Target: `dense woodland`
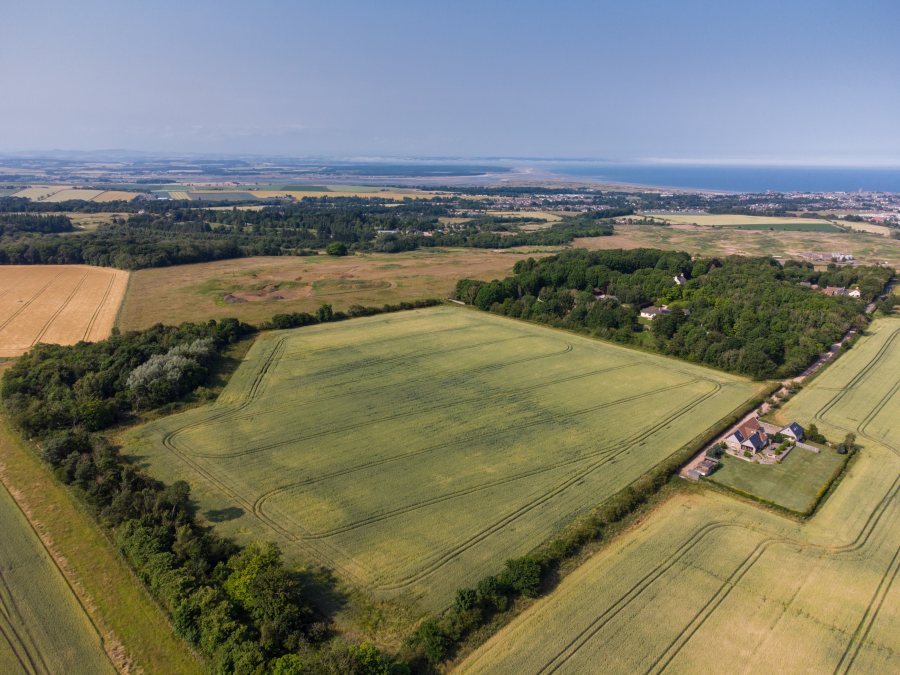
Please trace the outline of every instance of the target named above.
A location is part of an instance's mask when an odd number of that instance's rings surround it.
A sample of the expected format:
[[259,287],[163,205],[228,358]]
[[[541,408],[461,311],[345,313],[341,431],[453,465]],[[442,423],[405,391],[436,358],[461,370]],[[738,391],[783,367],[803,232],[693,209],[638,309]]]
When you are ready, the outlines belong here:
[[[613,227],[604,220],[632,212],[628,209],[613,209],[582,214],[534,231],[518,230],[518,223],[501,217],[476,217],[444,227],[438,219],[454,212],[447,204],[412,199],[398,204],[387,204],[380,200],[351,198],[322,198],[275,205],[258,210],[195,208],[181,202],[146,202],[149,208],[131,213],[127,219],[117,218],[93,231],[70,234],[54,234],[68,230],[13,229],[0,231],[0,264],[87,264],[135,269],[262,255],[308,255],[339,242],[350,250],[396,252],[436,246],[499,248],[526,245],[557,245],[571,242],[575,237],[612,235]],[[7,218],[41,219],[30,212],[20,216],[9,214]],[[8,200],[21,207],[21,199],[0,199],[0,213]],[[62,219],[66,216],[41,216],[48,219]]]
[[[457,283],[457,298],[485,310],[586,332],[620,342],[644,346],[666,354],[757,378],[781,377],[798,373],[852,327],[865,325],[864,304],[875,297],[893,275],[893,270],[877,267],[831,265],[825,270],[817,270],[807,263],[787,262],[783,268],[775,259],[737,257],[692,259],[688,253],[649,249],[590,251],[575,249],[539,261],[529,259],[516,263],[513,276],[490,282],[463,279]],[[810,285],[859,286],[863,298],[829,297]],[[640,319],[641,307],[667,304],[669,312],[648,323]],[[681,273],[688,282],[678,286],[673,277]]]
[[23,213],[0,213],[0,237],[8,235],[17,235],[21,233],[33,233],[44,234],[70,232],[75,230],[70,219],[64,215],[43,215]]

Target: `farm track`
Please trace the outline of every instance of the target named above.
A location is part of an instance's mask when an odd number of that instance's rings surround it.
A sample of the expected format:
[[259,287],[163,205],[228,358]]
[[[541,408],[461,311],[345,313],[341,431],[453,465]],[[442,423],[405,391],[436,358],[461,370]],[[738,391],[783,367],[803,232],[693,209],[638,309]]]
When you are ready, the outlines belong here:
[[[537,672],[542,673],[554,673],[570,659],[617,615],[635,600],[666,572],[679,562],[709,535],[721,529],[733,528],[762,533],[762,530],[745,525],[723,521],[714,521],[700,528],[690,535],[675,551],[641,579],[566,645]],[[810,544],[786,538],[772,538],[762,541],[741,563],[697,615],[701,615],[727,588],[733,588],[736,582],[734,575],[740,573],[741,578],[771,545],[787,544],[808,552],[817,553],[822,557],[851,554],[861,550],[869,541],[871,536],[896,498],[900,487],[900,477],[897,477],[852,541],[844,545],[836,546]],[[712,612],[705,615],[702,621],[691,629],[692,622],[654,662],[646,672],[651,672],[665,659],[666,666],[688,641],[677,642],[689,629],[692,635]],[[765,548],[756,555],[760,546]]]
[[[407,587],[431,574],[491,534],[513,522],[536,507],[580,481],[581,477],[567,481],[562,485],[557,486],[528,502],[512,513],[490,525],[465,541],[458,547],[449,551],[421,570],[400,580],[396,584],[376,586],[377,590],[399,590]],[[691,410],[718,392],[721,387],[715,382],[715,388],[707,394],[699,396],[693,401],[649,429],[636,435],[631,442],[617,454],[621,454],[660,429],[682,414]],[[585,475],[596,468],[588,470]]]
[[839,662],[834,671],[835,675],[842,673],[847,673],[851,670],[858,655],[866,641],[870,631],[900,570],[900,547],[895,552],[888,568],[882,578],[868,606],[864,615],[852,636],[850,641],[845,649]]
[[0,333],[4,329],[18,316],[26,309],[57,279],[64,273],[60,271],[38,290],[12,314],[0,324]]
[[[501,436],[507,433],[509,428],[498,432],[485,434],[479,433],[469,435],[450,442],[427,447],[422,449],[390,456],[356,465],[337,471],[309,478],[274,489],[260,497],[258,503],[272,495],[283,491],[313,484],[333,478],[347,475],[358,471],[424,454],[468,442],[476,438],[482,439]],[[619,366],[561,379],[551,383],[556,384],[597,374],[625,368],[630,365]],[[535,421],[518,425],[517,428],[525,428],[547,423],[546,418]],[[586,456],[573,461],[581,461]]]
[[[554,463],[485,483],[472,486],[444,495],[369,517],[332,530],[312,535],[307,538],[314,539],[332,536],[375,522],[399,515],[433,504],[555,470],[562,467],[582,463],[594,457],[612,455],[613,458],[633,445],[626,441],[605,450],[601,450],[586,454],[576,458]],[[480,439],[492,436],[502,436],[514,430],[547,424],[555,419],[569,418],[634,401],[692,384],[688,382],[659,389],[624,398],[565,415],[542,419],[508,428],[494,434],[476,435]],[[308,480],[274,489],[263,495],[256,501],[254,513],[264,513],[264,504],[271,498],[287,491],[326,480],[325,476]],[[473,439],[469,437],[399,456],[393,456],[377,463],[383,464],[466,443]],[[366,467],[355,466],[341,472],[337,472],[329,478],[354,472]],[[587,470],[575,475],[579,480],[601,465],[595,464]]]
[[[257,518],[271,529],[286,539],[296,543],[315,537],[301,525],[293,521],[290,523],[297,529],[288,529],[282,523],[267,515],[262,508],[262,504],[274,494],[265,494],[253,504],[226,485],[211,472],[194,459],[197,455],[189,456],[176,447],[167,443],[168,434],[163,440],[167,448],[178,456],[208,481],[240,504],[247,512],[253,512]],[[699,396],[694,402],[690,402],[648,431],[647,435],[654,432],[688,410],[693,408],[719,391],[722,386],[712,381],[713,390],[707,394]],[[453,557],[474,545],[499,528],[496,523],[476,534],[477,540],[470,539],[463,543],[464,547],[457,551]],[[317,557],[321,563],[330,565],[343,571],[350,576],[357,576],[338,562],[336,558],[325,555],[320,552]],[[516,519],[547,499],[562,491],[561,488],[540,502],[536,501],[547,494],[539,495],[535,501],[529,503],[531,507],[523,511],[521,507],[511,515],[515,516],[510,521]],[[276,361],[276,350],[273,350],[257,378],[254,387],[264,376],[263,371],[267,371]],[[380,590],[395,590],[410,585],[426,575],[394,587],[376,587]],[[344,557],[338,550],[324,541],[323,537],[318,540],[317,546],[324,545],[340,557]],[[592,410],[624,402],[623,400],[592,407]],[[534,426],[548,423],[548,419],[541,419],[526,426]],[[661,393],[657,391],[628,398],[631,401],[655,393]],[[563,489],[579,481],[582,476],[577,476],[575,480],[567,481]],[[440,449],[436,447],[423,451],[419,451],[411,454],[420,454]],[[680,385],[664,388],[664,390],[685,386],[690,383],[685,383]],[[472,439],[466,438],[458,441],[453,444],[462,443]],[[449,558],[434,568],[434,569],[449,561]],[[629,446],[623,448],[618,454],[627,450]],[[300,530],[304,534],[298,535],[296,530]],[[451,444],[442,444],[438,447],[444,447]],[[524,425],[520,425],[516,428],[522,429]],[[284,488],[272,492],[277,493]],[[500,525],[507,525],[505,521]],[[508,429],[502,433],[508,433]],[[642,439],[638,438],[635,442]]]
[[[749,383],[667,361],[647,360],[613,346],[608,350],[539,328],[510,329],[496,320],[460,322],[458,309],[420,312],[414,322],[398,316],[388,326],[373,318],[348,326],[271,335],[254,348],[217,403],[177,418],[152,422],[134,438],[150,440],[147,457],[166,473],[191,471],[204,486],[200,503],[212,512],[228,504],[239,507],[240,521],[221,526],[226,530],[275,535],[291,550],[372,592],[424,594],[431,587],[443,594],[472,560],[481,573],[483,553],[522,549],[513,530],[537,544],[549,528],[602,501],[640,476],[643,464],[658,464],[668,451],[663,438],[681,445],[697,432],[684,416],[702,418],[713,409],[727,412],[752,392]],[[391,557],[381,537],[406,537],[456,508],[465,503],[470,522],[459,523],[436,544]],[[390,477],[390,485],[427,478],[432,472],[438,480],[430,491],[420,482],[399,501],[374,492],[363,502],[360,476]],[[510,444],[516,431],[537,442],[518,458]],[[565,445],[550,454],[539,451],[547,437],[563,433]],[[476,463],[462,476],[448,469],[456,459]],[[368,438],[368,448],[351,441]]]
[[[318,396],[307,401],[299,400],[290,400],[281,405],[269,407],[264,411],[231,416],[227,421],[232,422],[256,417],[263,414],[271,414],[288,410],[293,410],[299,407],[316,404],[326,400],[335,400],[355,395],[387,390],[398,387],[394,384],[375,386],[347,392],[343,386],[339,388],[344,389],[342,393],[329,396]],[[557,356],[570,350],[564,350],[564,352],[558,352],[488,365],[480,368],[457,371],[459,379],[468,373],[485,372],[510,366],[519,363]],[[403,384],[427,381],[433,379],[433,375],[430,374],[422,377],[405,380]],[[182,428],[185,430],[198,428],[206,425],[207,421],[202,420]],[[460,351],[464,349],[480,347],[499,342],[487,342],[445,352]],[[218,457],[224,457],[227,455],[214,455]],[[620,367],[625,367],[632,364],[627,364]],[[301,379],[306,380],[306,375]]]
[[[0,636],[8,645],[15,659],[24,673],[37,674],[52,672],[45,661],[32,636],[28,629],[6,579],[0,569]],[[17,625],[22,628],[17,629]]]
[[98,303],[96,308],[93,312],[81,339],[87,342],[99,315],[105,306],[109,297],[115,281],[115,277],[114,276],[110,278],[103,295]]
[[33,346],[39,342],[49,329],[55,320],[65,309],[76,295],[87,278],[88,274],[86,272],[79,280],[78,282],[63,302],[49,318],[30,345]]
[[[838,546],[805,542],[783,537],[766,539],[759,543],[722,584],[710,599],[700,609],[689,623],[651,664],[645,673],[659,673],[664,671],[744,576],[771,547],[778,545],[789,545],[807,554],[822,558],[841,557],[860,552],[897,498],[900,480],[898,475],[873,510],[852,542]],[[698,529],[668,557],[639,581],[553,656],[538,672],[543,673],[556,672],[577,653],[616,616],[714,531],[724,528],[755,529],[745,525],[716,521]],[[863,616],[845,648],[841,658],[834,671],[835,675],[849,672],[863,646],[900,571],[900,548],[894,554],[870,600]],[[816,412],[816,419],[843,428],[825,419],[828,413],[853,389],[866,380],[885,356],[900,333],[899,327],[891,333],[872,360],[843,387],[835,389],[837,393]],[[887,448],[894,454],[900,456],[900,451],[886,439],[877,439],[865,434],[865,429],[900,389],[899,381],[887,394],[878,400],[856,429],[864,437]]]
[[818,410],[815,415],[816,419],[824,421],[824,416],[852,390],[859,384],[865,381],[888,352],[888,350],[900,334],[900,328],[896,328],[890,335],[879,349],[874,358],[865,366],[843,387],[838,390],[838,393]]
[[[246,456],[288,445],[297,442],[318,438],[383,422],[403,418],[445,406],[439,403],[431,408],[421,407],[416,410],[405,412],[344,426],[340,429],[330,429],[257,446],[231,453],[197,453],[179,447],[180,452],[191,454],[196,457],[214,459],[228,459]],[[194,429],[208,425],[213,420],[206,420],[187,425],[166,435],[163,440],[164,444],[172,450],[175,446],[175,438],[188,429]],[[572,345],[567,343],[566,348],[554,353],[521,359],[518,363],[529,362],[560,355],[572,351]],[[227,414],[214,417],[215,422],[233,421],[235,418]],[[479,397],[457,402],[457,403],[477,401],[484,397]],[[286,404],[282,409],[294,408],[297,404]],[[246,408],[246,404],[242,404],[234,410],[242,410]],[[513,365],[507,362],[503,365]],[[320,398],[313,402],[324,400]],[[333,398],[340,398],[339,394]]]

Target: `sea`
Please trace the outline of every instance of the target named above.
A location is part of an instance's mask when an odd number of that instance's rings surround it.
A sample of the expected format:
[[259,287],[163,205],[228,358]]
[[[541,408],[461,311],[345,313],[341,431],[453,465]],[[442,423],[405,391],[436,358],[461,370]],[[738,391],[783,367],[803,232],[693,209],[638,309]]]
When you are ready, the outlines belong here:
[[557,176],[580,180],[643,186],[664,187],[730,192],[900,192],[900,167],[829,167],[771,166],[636,164],[590,163],[585,162],[576,164],[554,164],[541,167]]

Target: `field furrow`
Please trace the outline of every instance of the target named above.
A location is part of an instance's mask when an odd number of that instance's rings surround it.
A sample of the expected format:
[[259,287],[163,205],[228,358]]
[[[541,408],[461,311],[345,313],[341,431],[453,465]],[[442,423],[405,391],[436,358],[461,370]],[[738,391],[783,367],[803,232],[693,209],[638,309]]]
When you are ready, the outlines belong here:
[[429,607],[445,606],[458,586],[496,570],[505,559],[528,552],[573,517],[603,501],[741,405],[758,387],[735,377],[549,329],[446,306],[268,334],[257,341],[216,404],[154,422],[127,435],[125,448],[163,479],[189,476],[203,511],[223,532],[243,538],[273,537],[299,559],[317,561],[363,589],[385,597],[403,595],[420,599]]
[[783,419],[816,420],[830,438],[854,430],[864,448],[835,493],[809,522],[797,523],[715,493],[681,495],[670,500],[642,526],[604,550],[571,575],[549,597],[534,606],[459,665],[462,672],[593,672],[602,657],[605,672],[698,672],[702,671],[813,672],[895,672],[900,665],[900,608],[897,579],[900,569],[900,444],[896,422],[900,393],[900,319],[878,321],[864,339],[781,410]]
[[98,340],[108,337],[126,288],[128,273],[118,270],[77,265],[36,265],[32,266],[0,266],[0,285],[4,289],[0,299],[0,356],[19,356],[37,343],[73,344],[84,339]]

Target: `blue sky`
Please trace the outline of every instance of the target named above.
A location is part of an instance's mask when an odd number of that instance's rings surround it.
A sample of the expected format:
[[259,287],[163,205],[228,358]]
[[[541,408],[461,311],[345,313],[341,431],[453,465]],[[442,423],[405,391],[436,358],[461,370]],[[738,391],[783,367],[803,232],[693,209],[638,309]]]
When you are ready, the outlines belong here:
[[900,1],[739,1],[455,2],[317,2],[198,0],[140,2],[136,0],[60,2],[7,2],[0,25],[0,151],[117,148],[163,152],[250,153],[299,155],[584,157],[622,159],[728,160],[900,164]]

